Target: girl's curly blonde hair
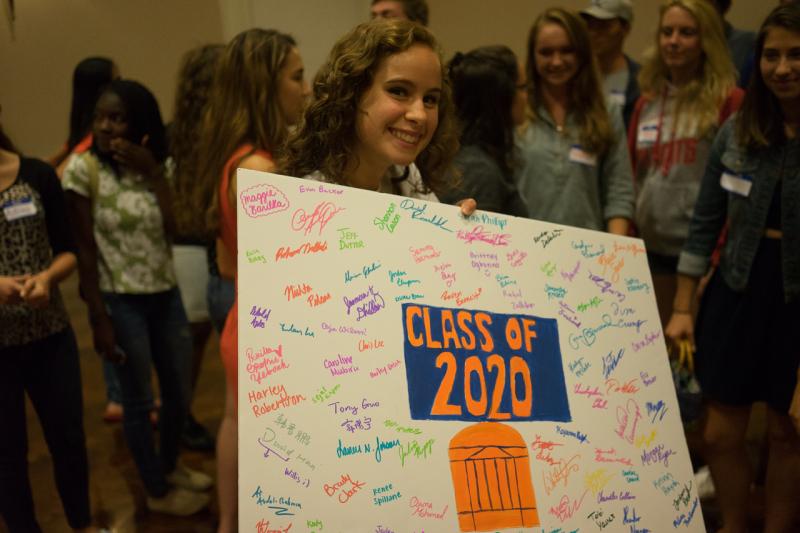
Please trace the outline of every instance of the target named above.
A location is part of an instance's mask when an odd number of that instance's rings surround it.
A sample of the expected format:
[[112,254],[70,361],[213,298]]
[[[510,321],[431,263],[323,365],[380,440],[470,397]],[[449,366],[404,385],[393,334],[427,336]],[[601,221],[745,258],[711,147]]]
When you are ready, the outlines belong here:
[[302,122],[290,138],[280,165],[283,172],[293,176],[304,176],[318,170],[330,180],[344,185],[348,183],[345,171],[356,156],[356,122],[362,97],[370,88],[381,61],[390,56],[407,50],[417,44],[428,46],[438,54],[442,72],[442,90],[439,106],[438,126],[429,144],[420,154],[415,162],[421,173],[425,187],[435,192],[444,190],[451,162],[458,148],[458,144],[451,93],[437,41],[430,31],[421,25],[403,20],[376,20],[358,25],[335,44],[326,62],[318,72],[313,84],[313,101],[306,110]]

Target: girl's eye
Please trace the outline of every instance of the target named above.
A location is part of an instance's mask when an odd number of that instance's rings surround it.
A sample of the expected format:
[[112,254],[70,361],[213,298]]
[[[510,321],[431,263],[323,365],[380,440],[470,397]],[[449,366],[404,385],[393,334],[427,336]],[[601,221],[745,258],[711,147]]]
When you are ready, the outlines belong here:
[[428,107],[436,107],[439,105],[440,97],[437,95],[426,95],[423,100],[424,104]]
[[392,95],[398,97],[403,97],[407,95],[407,92],[405,88],[399,86],[389,87],[388,92]]
[[683,28],[680,32],[682,36],[687,37],[692,37],[696,35],[697,35],[697,31],[693,28]]
[[764,51],[762,54],[763,59],[770,61],[775,61],[778,57],[778,56],[777,52],[773,51]]

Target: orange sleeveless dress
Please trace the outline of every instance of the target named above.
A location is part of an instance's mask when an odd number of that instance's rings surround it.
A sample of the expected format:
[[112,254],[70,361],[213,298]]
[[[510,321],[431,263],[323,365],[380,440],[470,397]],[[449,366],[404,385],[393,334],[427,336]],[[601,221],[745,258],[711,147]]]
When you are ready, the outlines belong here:
[[[228,202],[228,193],[232,172],[245,157],[252,154],[260,155],[271,160],[271,155],[264,150],[256,149],[251,144],[246,144],[239,147],[228,160],[223,169],[218,193],[219,199],[220,226],[219,235],[230,257],[237,258],[237,226],[236,209]],[[228,384],[234,392],[234,398],[238,398],[238,275],[235,279],[237,295],[233,305],[229,312],[222,332],[220,336],[220,352]]]

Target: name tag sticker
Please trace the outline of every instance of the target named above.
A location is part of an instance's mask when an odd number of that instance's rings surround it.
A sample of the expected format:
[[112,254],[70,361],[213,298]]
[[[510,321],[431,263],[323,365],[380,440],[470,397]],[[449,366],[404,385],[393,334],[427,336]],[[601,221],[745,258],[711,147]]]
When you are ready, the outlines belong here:
[[608,94],[608,99],[612,102],[620,106],[625,106],[625,96],[624,92],[618,91],[611,91],[609,95]]
[[37,209],[31,198],[28,198],[4,204],[3,209],[4,216],[8,221],[12,221],[23,218],[35,215],[37,213]]
[[570,148],[569,155],[569,159],[570,161],[585,165],[594,167],[597,166],[597,156],[584,150],[583,148],[578,145],[574,145]]
[[748,196],[752,187],[752,176],[734,174],[726,171],[722,173],[720,180],[720,184],[722,188],[730,192],[744,196]]
[[637,143],[642,144],[648,144],[655,143],[658,137],[658,129],[659,131],[658,121],[654,120],[650,121],[644,122],[639,125],[637,135]]

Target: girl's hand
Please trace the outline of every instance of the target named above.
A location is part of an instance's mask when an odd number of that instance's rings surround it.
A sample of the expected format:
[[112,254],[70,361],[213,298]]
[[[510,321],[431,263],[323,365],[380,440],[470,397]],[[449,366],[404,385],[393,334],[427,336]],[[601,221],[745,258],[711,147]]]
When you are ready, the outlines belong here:
[[114,160],[138,173],[142,174],[148,178],[153,178],[161,175],[160,170],[160,166],[154,157],[152,153],[146,146],[147,140],[146,135],[141,145],[135,144],[124,138],[116,138],[111,141],[111,149]]
[[21,292],[22,294],[23,285],[29,276],[0,276],[0,305],[7,305],[20,303],[22,301]]
[[112,362],[122,363],[121,353],[117,349],[113,326],[110,317],[103,312],[102,316],[91,317],[91,323],[93,335],[93,339],[95,351],[103,358]]
[[694,327],[692,315],[688,313],[673,313],[664,331],[665,336],[673,349],[675,353],[679,353],[680,345],[681,341],[688,340],[691,346],[691,350],[695,351]]
[[477,208],[477,203],[475,199],[471,198],[467,198],[459,201],[455,204],[461,208],[461,212],[462,216],[467,217],[471,216]]
[[46,272],[40,272],[40,273],[30,277],[24,282],[20,295],[23,300],[29,305],[34,308],[43,308],[49,303],[50,295],[51,280],[50,275]]

